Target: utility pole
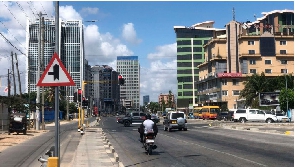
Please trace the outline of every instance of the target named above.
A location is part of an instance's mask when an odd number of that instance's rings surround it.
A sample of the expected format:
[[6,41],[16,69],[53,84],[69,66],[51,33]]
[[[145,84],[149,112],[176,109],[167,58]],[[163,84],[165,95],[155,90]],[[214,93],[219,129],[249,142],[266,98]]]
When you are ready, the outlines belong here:
[[14,85],[14,95],[16,95],[16,85],[15,80],[14,67],[13,53],[14,52],[11,52],[12,64],[12,74]]
[[[7,75],[8,83],[8,97],[9,101],[8,108],[8,116],[7,114],[8,117],[8,121],[10,118],[11,110],[11,106],[10,91],[10,79],[9,68],[8,71],[8,77]],[[8,123],[7,127],[9,127],[9,120]]]
[[[44,26],[44,17],[42,17],[41,22],[41,69],[43,73],[45,68],[44,67],[44,37],[45,33]],[[45,130],[44,113],[44,86],[42,86],[42,130]]]
[[[58,157],[58,163],[57,167],[60,167],[60,138],[59,134],[60,130],[59,117],[59,88],[57,85],[55,88],[55,149],[54,156],[57,157]],[[59,1],[56,1],[55,6],[55,51],[58,55],[59,53],[59,17]]]
[[19,88],[20,98],[22,98],[21,84],[20,78],[20,74],[18,64],[17,54],[15,52],[16,66],[18,77]]
[[[39,30],[38,47],[38,62],[37,69],[36,84],[39,81],[40,77],[40,66],[41,62],[40,58],[41,54],[41,20],[42,14],[41,12],[38,14],[39,18]],[[40,117],[39,119],[40,115],[39,106],[38,106],[40,103],[40,87],[38,86],[36,86],[37,93],[36,100],[36,116],[35,114],[36,120],[36,130],[40,130]]]

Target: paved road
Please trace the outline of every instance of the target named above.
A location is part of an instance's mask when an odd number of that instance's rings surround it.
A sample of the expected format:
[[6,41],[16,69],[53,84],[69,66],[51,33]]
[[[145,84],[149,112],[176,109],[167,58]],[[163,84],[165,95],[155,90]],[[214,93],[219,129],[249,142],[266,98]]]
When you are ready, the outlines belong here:
[[211,126],[206,122],[194,123],[189,123],[188,131],[177,131],[169,132],[163,131],[163,126],[160,122],[159,127],[160,130],[155,142],[158,146],[153,155],[147,156],[138,140],[139,136],[137,129],[140,125],[133,125],[130,127],[123,127],[123,125],[115,123],[115,118],[109,117],[102,117],[101,126],[106,133],[108,138],[114,147],[124,165],[130,167],[148,167],[152,166],[171,167],[216,167],[225,167],[232,166],[245,167],[254,166],[275,167],[279,166],[290,167],[294,166],[294,137],[281,134],[264,133],[260,133],[248,131],[240,131]]

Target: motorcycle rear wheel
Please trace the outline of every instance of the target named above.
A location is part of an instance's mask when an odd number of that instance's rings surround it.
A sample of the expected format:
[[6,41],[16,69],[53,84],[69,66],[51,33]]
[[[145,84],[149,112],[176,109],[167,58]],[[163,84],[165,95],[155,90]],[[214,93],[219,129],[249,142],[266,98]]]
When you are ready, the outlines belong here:
[[149,144],[148,149],[147,151],[148,155],[152,155],[152,145],[150,145]]

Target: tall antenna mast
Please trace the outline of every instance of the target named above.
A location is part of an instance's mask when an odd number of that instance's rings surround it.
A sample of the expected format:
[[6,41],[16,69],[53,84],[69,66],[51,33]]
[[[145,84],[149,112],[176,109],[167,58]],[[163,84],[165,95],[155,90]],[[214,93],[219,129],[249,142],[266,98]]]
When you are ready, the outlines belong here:
[[235,21],[235,11],[234,7],[232,11],[233,13],[233,21]]

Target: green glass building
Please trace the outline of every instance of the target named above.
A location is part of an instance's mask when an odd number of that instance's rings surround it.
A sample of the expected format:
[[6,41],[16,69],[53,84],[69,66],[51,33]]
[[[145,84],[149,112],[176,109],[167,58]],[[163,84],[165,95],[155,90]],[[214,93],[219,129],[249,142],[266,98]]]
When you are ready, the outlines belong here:
[[204,50],[203,45],[207,43],[214,35],[214,31],[225,30],[223,29],[218,29],[212,28],[215,21],[207,21],[190,26],[192,27],[178,26],[173,26],[176,34],[177,50],[177,80],[178,84],[177,97],[177,108],[186,108],[198,104],[198,97],[195,95],[197,94],[196,83],[199,79],[199,69],[196,67],[204,62]]

